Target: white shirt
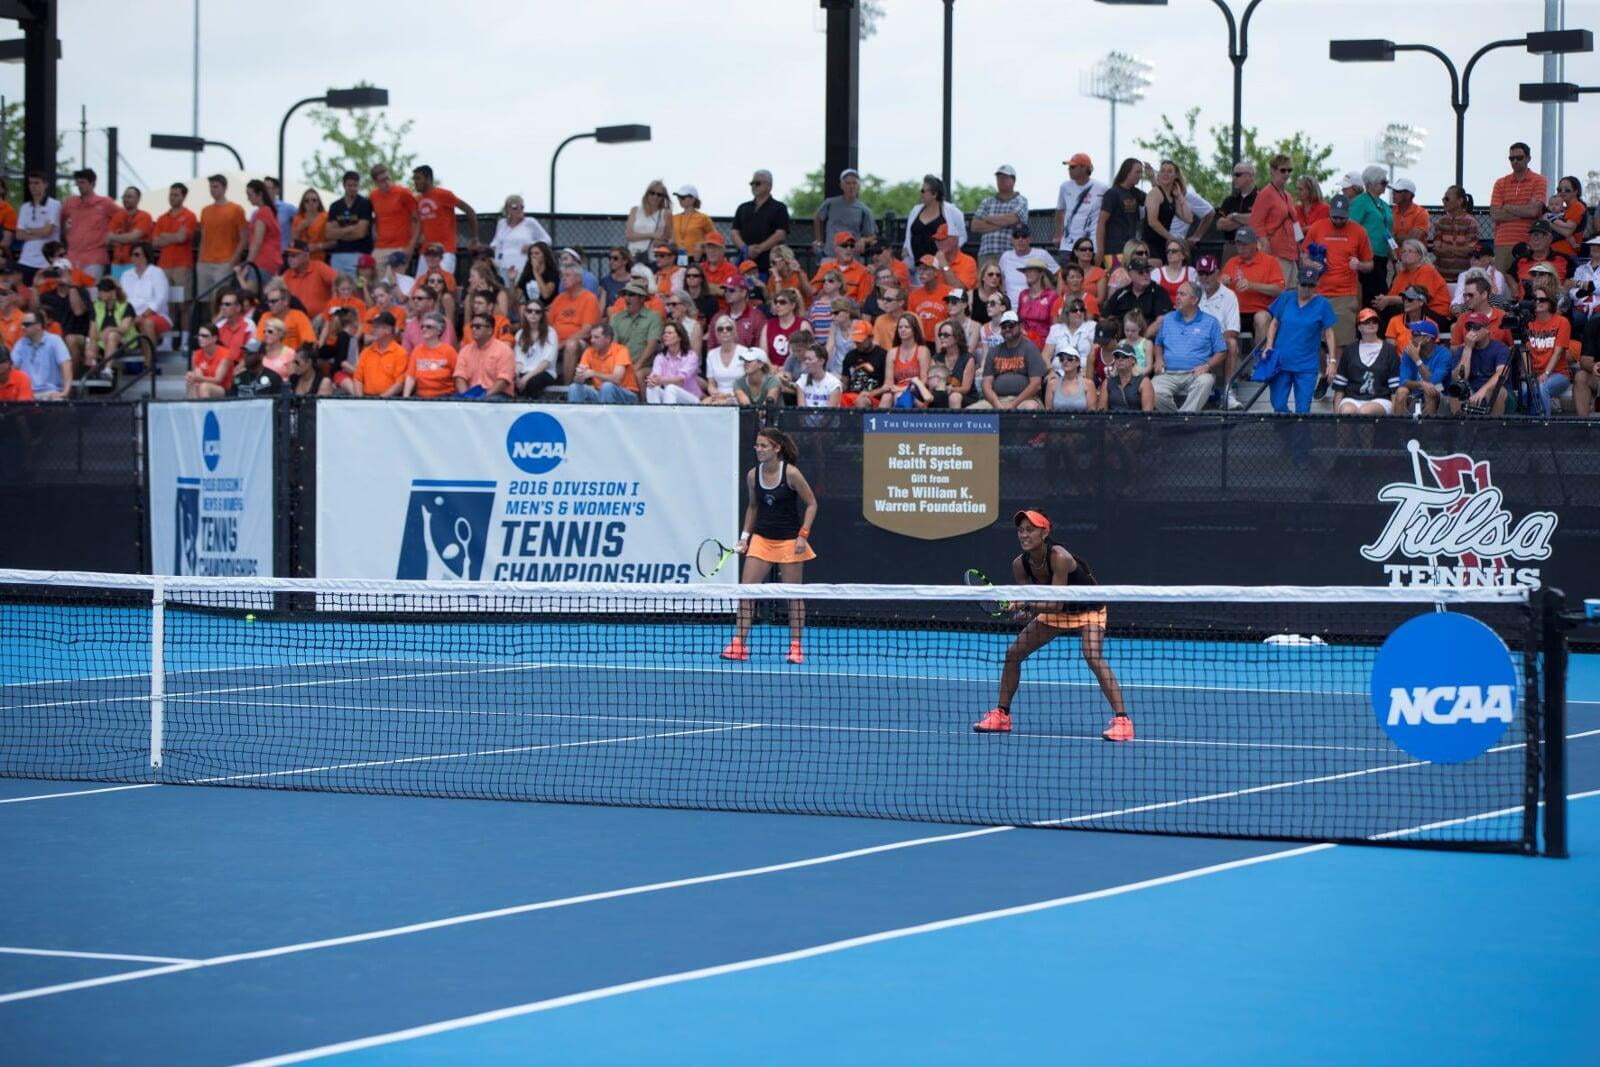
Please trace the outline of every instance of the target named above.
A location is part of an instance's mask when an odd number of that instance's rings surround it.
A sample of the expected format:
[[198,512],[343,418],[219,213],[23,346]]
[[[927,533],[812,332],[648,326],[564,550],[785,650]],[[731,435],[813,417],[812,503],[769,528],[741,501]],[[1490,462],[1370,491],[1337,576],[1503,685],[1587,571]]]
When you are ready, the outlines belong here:
[[1578,297],[1574,294],[1574,307],[1591,314],[1600,309],[1600,271],[1590,262],[1585,262],[1576,268],[1572,276],[1575,286],[1572,291],[1576,295],[1576,287],[1586,282],[1595,284],[1597,292],[1587,297]]
[[1013,248],[1001,253],[998,264],[1002,272],[1004,287],[1014,309],[1020,294],[1027,286],[1026,278],[1020,266],[1026,259],[1045,254],[1036,250],[1031,250],[1025,255],[1018,255]]
[[48,266],[42,254],[43,245],[52,240],[61,240],[60,203],[53,198],[48,198],[43,205],[37,205],[27,199],[18,210],[18,228],[35,229],[47,226],[52,230],[45,237],[24,241],[18,264],[35,268],[42,268]]
[[735,385],[745,377],[744,355],[760,351],[740,346],[736,346],[729,364],[723,363],[723,352],[720,346],[711,346],[704,359],[704,370],[706,378],[714,385],[717,392],[731,394]]
[[514,227],[510,226],[505,218],[498,220],[495,233],[490,243],[495,260],[508,284],[513,284],[526,260],[526,250],[529,245],[540,242],[550,244],[551,237],[540,224],[529,215],[525,215],[522,221]]
[[802,401],[801,406],[810,407],[830,407],[834,392],[842,390],[842,382],[837,376],[825,370],[823,377],[818,381],[812,382],[806,374],[797,379],[795,384],[800,391]]
[[1087,316],[1075,332],[1064,322],[1053,323],[1050,328],[1041,355],[1048,359],[1061,352],[1069,345],[1077,351],[1084,366],[1089,366],[1096,335],[1096,322]]
[[169,285],[164,272],[158,267],[147,265],[142,274],[135,268],[122,273],[120,283],[129,303],[138,315],[153,312],[164,317],[168,316]]
[[[943,205],[944,221],[951,235],[962,245],[966,243],[968,234],[963,213],[957,205],[947,200]],[[903,257],[911,266],[913,279],[916,278],[917,265],[911,262],[911,229],[910,220],[920,213],[922,209],[920,203],[907,218],[905,237],[903,243]]]
[[1063,216],[1063,238],[1060,246],[1061,250],[1069,250],[1080,238],[1087,236],[1094,241],[1101,199],[1107,188],[1104,184],[1090,179],[1087,183],[1079,184],[1069,180],[1062,183],[1059,190],[1057,209]]
[[[1186,193],[1186,201],[1194,217],[1193,225],[1198,226],[1202,220],[1213,213],[1216,209],[1206,199],[1190,188]],[[1171,234],[1176,238],[1182,239],[1187,236],[1192,225],[1175,214],[1169,227]]]
[[517,334],[518,342],[514,350],[516,371],[519,376],[540,369],[554,372],[555,363],[558,353],[558,343],[554,327],[547,326],[544,338],[524,347],[521,340],[523,333],[519,330]]
[[1472,268],[1462,271],[1453,287],[1451,302],[1453,307],[1464,307],[1467,302],[1464,291],[1464,287],[1470,272],[1477,271],[1486,274],[1492,285],[1491,297],[1506,294],[1506,276],[1493,265],[1483,268]]
[[1199,309],[1211,315],[1218,320],[1224,333],[1230,332],[1237,334],[1240,329],[1240,319],[1237,295],[1226,285],[1219,285],[1216,293],[1207,296],[1202,285],[1200,289]]

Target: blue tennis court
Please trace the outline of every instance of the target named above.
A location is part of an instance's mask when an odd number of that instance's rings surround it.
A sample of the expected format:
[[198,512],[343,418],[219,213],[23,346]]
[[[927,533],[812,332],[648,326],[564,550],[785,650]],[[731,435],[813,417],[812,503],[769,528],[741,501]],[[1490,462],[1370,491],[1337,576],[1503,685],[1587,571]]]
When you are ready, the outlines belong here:
[[[1600,992],[1600,807],[1600,661],[1573,657],[1569,730],[1572,860],[1244,840],[943,825],[882,816],[1246,833],[1314,818],[1340,836],[1517,838],[1525,748],[1516,729],[1468,771],[1414,761],[1386,741],[1362,688],[1371,647],[1212,643],[1202,658],[1172,640],[1108,640],[1141,739],[1123,746],[1100,741],[1106,705],[1072,642],[1059,642],[1023,677],[1014,735],[977,737],[969,725],[992,701],[1004,634],[852,630],[816,636],[805,666],[783,664],[783,630],[760,626],[750,663],[718,661],[725,625],[506,626],[470,648],[451,624],[322,624],[310,642],[303,624],[174,610],[167,615],[162,784],[149,783],[150,687],[148,642],[109,643],[114,624],[74,631],[73,670],[45,655],[65,631],[24,630],[2,659],[8,756],[93,762],[99,782],[1,778],[0,1026],[18,1063],[288,1063],[328,1055],[387,1062],[969,1062],[979,1056],[1232,1062],[1357,1055],[1439,1062],[1578,1061],[1593,1045],[1589,1006]],[[577,799],[598,804],[504,803],[494,797]],[[719,811],[759,802],[775,815]]]

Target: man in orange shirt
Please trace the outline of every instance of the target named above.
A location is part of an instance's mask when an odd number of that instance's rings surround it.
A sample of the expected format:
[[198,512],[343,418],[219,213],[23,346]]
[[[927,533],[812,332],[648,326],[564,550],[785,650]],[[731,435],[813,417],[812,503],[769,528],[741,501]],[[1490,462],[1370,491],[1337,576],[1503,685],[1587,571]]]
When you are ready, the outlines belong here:
[[1237,253],[1223,268],[1224,282],[1232,288],[1238,300],[1241,317],[1248,316],[1252,324],[1252,336],[1257,342],[1265,339],[1271,318],[1268,308],[1284,289],[1282,268],[1277,258],[1260,254],[1257,235],[1251,226],[1238,226],[1233,238]]
[[810,282],[813,288],[820,292],[824,276],[831,270],[838,270],[844,283],[842,294],[861,304],[871,295],[873,287],[873,274],[857,259],[858,239],[854,234],[847,231],[838,231],[833,239],[835,254],[834,258],[825,260],[819,265]]
[[1403,245],[1406,240],[1417,239],[1426,245],[1430,242],[1431,220],[1427,210],[1415,202],[1416,186],[1409,178],[1398,178],[1391,184],[1390,189],[1393,218],[1391,233],[1397,245]]
[[141,194],[139,189],[131,186],[126,188],[121,198],[121,207],[113,213],[107,237],[113,278],[118,279],[131,265],[131,250],[134,245],[151,240],[155,223],[149,213],[139,209]]
[[297,351],[302,344],[316,344],[317,334],[306,314],[293,306],[290,301],[290,293],[281,279],[275,279],[269,284],[264,296],[266,310],[257,323],[258,331],[263,327],[267,319],[274,318],[282,322],[285,328],[283,344],[293,351]]
[[22,402],[35,400],[31,381],[26,373],[14,367],[9,352],[0,347],[0,402]]
[[443,314],[436,311],[423,314],[421,321],[423,341],[411,350],[402,395],[406,397],[438,398],[455,395],[455,374],[458,357],[457,350],[443,340],[445,321]]
[[93,170],[81,169],[72,176],[80,195],[68,199],[61,204],[60,221],[69,258],[75,266],[96,280],[106,273],[109,255],[106,242],[112,218],[118,207],[116,200],[95,192],[97,177]]
[[255,325],[245,313],[242,299],[240,294],[229,292],[223,294],[218,301],[217,309],[221,317],[215,324],[217,330],[219,345],[229,351],[237,361],[242,356],[245,344],[256,337]]
[[23,334],[23,310],[16,290],[11,284],[0,287],[0,338],[6,348],[14,347]]
[[1491,289],[1487,281],[1477,275],[1468,278],[1462,286],[1466,307],[1452,326],[1450,338],[1452,348],[1466,344],[1466,333],[1467,319],[1474,314],[1483,317],[1488,324],[1489,338],[1509,347],[1512,343],[1511,333],[1503,326],[1504,311],[1490,304]]
[[243,208],[227,200],[227,179],[218,173],[209,177],[208,184],[212,202],[202,210],[199,221],[200,235],[199,260],[196,269],[196,292],[190,295],[195,298],[211,298],[213,289],[230,276],[234,265],[242,260],[247,247],[248,227]]
[[294,241],[286,253],[286,269],[280,280],[298,300],[312,319],[321,318],[334,292],[335,281],[339,276],[327,263],[311,260],[308,245],[303,241]]
[[172,183],[168,195],[169,210],[153,222],[151,243],[158,253],[157,264],[167,276],[171,301],[171,321],[182,324],[187,322],[187,309],[194,294],[194,243],[198,230],[198,218],[184,206],[188,192],[188,187],[181,183]]
[[1495,267],[1509,274],[1513,265],[1513,250],[1516,245],[1527,240],[1532,222],[1544,213],[1549,191],[1546,179],[1528,166],[1532,151],[1523,141],[1511,144],[1508,155],[1512,171],[1493,182],[1490,204],[1490,217],[1494,224]]
[[601,403],[634,404],[639,402],[639,387],[631,357],[625,345],[614,341],[611,326],[599,322],[588,330],[589,346],[584,351],[575,372],[567,396],[568,403]]
[[935,230],[934,237],[938,250],[934,258],[945,285],[970,291],[976,289],[978,278],[978,266],[975,259],[961,251],[959,239],[951,234],[947,225],[942,224]]
[[561,373],[563,382],[571,382],[576,364],[586,344],[590,327],[602,321],[601,309],[597,298],[584,287],[581,264],[563,263],[561,270],[561,288],[546,308],[546,318],[556,332],[558,343],[561,347]]
[[420,227],[420,239],[426,243],[438,243],[443,247],[442,266],[447,273],[454,275],[458,238],[455,212],[458,208],[466,218],[469,232],[475,241],[478,230],[478,218],[473,208],[449,190],[435,184],[431,166],[424,164],[414,168],[412,176]]
[[394,287],[385,282],[377,282],[368,291],[374,301],[362,316],[363,332],[368,337],[372,336],[372,327],[377,314],[389,313],[399,328],[403,328],[407,312],[403,303],[396,302]]
[[708,291],[719,298],[719,311],[725,311],[726,303],[722,298],[722,287],[728,279],[738,274],[737,266],[726,258],[725,240],[719,232],[713,231],[702,239],[702,251],[705,258],[702,266],[702,270]]
[[1554,231],[1547,220],[1539,219],[1531,224],[1527,241],[1529,254],[1516,262],[1512,280],[1518,283],[1526,281],[1535,268],[1542,266],[1548,268],[1561,281],[1565,280],[1568,268],[1567,257],[1552,254]]
[[1355,320],[1360,299],[1359,275],[1373,269],[1373,251],[1365,227],[1349,224],[1350,200],[1341,192],[1329,200],[1329,217],[1313,223],[1305,238],[1306,244],[1317,244],[1326,248],[1326,259],[1317,292],[1327,298],[1336,313],[1335,336],[1339,346],[1347,345],[1355,339]]
[[417,200],[410,190],[394,183],[386,165],[380,163],[372,167],[370,171],[373,187],[368,196],[375,218],[375,246],[372,254],[379,263],[386,262],[392,253],[403,252],[408,263],[416,253],[420,242],[421,228]]
[[878,347],[886,350],[896,343],[898,320],[900,315],[907,310],[907,290],[895,285],[880,290],[877,302],[882,310],[873,321],[871,329],[874,341]]
[[493,315],[484,311],[475,311],[470,322],[471,341],[459,350],[454,373],[456,393],[477,397],[508,397],[513,393],[515,374],[515,355],[508,345],[494,336],[495,326]]
[[949,316],[945,300],[950,288],[943,280],[943,269],[934,255],[924,255],[919,262],[919,272],[920,284],[908,292],[906,309],[918,317],[924,338],[936,336],[937,325]]
[[395,319],[386,312],[376,315],[372,323],[373,341],[360,354],[354,374],[343,383],[341,388],[353,397],[398,397],[403,389],[409,363],[407,354],[395,339]]

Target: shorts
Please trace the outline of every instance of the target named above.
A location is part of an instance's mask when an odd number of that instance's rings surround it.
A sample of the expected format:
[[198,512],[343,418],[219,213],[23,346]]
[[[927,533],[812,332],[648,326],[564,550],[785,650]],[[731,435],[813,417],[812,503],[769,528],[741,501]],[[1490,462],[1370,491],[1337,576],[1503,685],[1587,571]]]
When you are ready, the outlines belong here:
[[795,548],[796,540],[792,539],[777,541],[752,534],[748,548],[748,556],[765,562],[778,564],[804,562],[817,558],[814,551],[808,546],[804,553],[797,553]]
[[1095,625],[1103,630],[1107,623],[1107,609],[1103,607],[1069,612],[1041,612],[1035,616],[1035,620],[1059,630],[1078,630],[1090,625]]
[[1346,397],[1340,401],[1336,412],[1340,414],[1358,412],[1354,409],[1347,412],[1346,405],[1362,406],[1368,404],[1377,404],[1381,406],[1385,414],[1393,414],[1393,403],[1391,398],[1387,397],[1380,398],[1374,397],[1364,398]]
[[163,315],[154,311],[146,312],[144,317],[149,321],[155,333],[159,335],[163,335],[169,332],[172,328],[172,323]]

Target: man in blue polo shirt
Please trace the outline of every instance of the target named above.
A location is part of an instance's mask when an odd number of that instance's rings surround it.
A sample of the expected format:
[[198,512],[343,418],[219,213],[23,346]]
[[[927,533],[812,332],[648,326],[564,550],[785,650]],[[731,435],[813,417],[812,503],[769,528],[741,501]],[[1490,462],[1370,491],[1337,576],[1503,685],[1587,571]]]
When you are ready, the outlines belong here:
[[1509,351],[1506,345],[1491,338],[1492,325],[1488,316],[1478,312],[1471,312],[1465,318],[1466,343],[1454,353],[1457,361],[1454,374],[1465,381],[1469,394],[1465,400],[1452,396],[1452,409],[1456,412],[1504,414],[1506,394],[1501,384],[1509,362]]
[[1202,409],[1211,396],[1218,370],[1225,360],[1227,348],[1219,320],[1198,308],[1200,296],[1196,282],[1184,282],[1178,289],[1177,309],[1164,314],[1153,342],[1150,364],[1157,411],[1178,411],[1177,401],[1181,396],[1183,412],[1196,412]]
[[22,335],[12,347],[11,352],[15,366],[26,374],[33,385],[35,398],[41,400],[61,400],[70,392],[73,381],[73,370],[69,351],[60,337],[46,331],[42,314],[35,310],[24,310],[21,315]]

